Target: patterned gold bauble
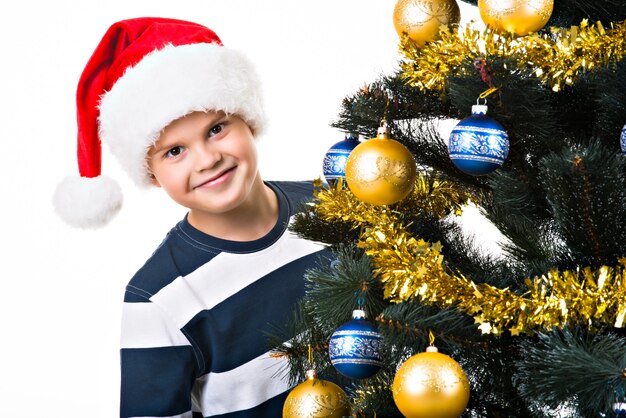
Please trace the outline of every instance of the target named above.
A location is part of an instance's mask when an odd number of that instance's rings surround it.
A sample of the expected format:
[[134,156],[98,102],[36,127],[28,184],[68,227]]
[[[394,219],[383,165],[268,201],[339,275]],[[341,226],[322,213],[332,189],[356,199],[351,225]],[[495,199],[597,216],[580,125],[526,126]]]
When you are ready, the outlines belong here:
[[393,14],[393,20],[396,31],[401,36],[405,33],[420,47],[424,46],[426,42],[432,41],[437,39],[441,25],[459,24],[460,18],[460,10],[456,0],[398,0],[395,6]]
[[459,364],[447,355],[438,352],[435,346],[429,346],[425,352],[412,356],[402,364],[395,375],[392,387],[393,399],[400,412],[407,418],[458,418],[463,412],[469,400],[469,385],[467,377]]
[[416,174],[416,164],[413,156],[404,145],[388,137],[386,127],[380,127],[377,137],[363,142],[353,149],[346,163],[346,181],[351,192],[361,200],[367,203],[379,205],[386,205],[398,202],[404,198],[413,190]]
[[523,36],[540,30],[546,25],[552,15],[554,0],[478,0],[478,7],[480,15],[484,23],[499,32],[508,32]]
[[284,403],[283,410],[283,418],[341,418],[345,416],[350,416],[350,409],[347,396],[343,390],[335,384],[329,381],[318,379],[314,370],[307,370],[307,380],[292,389]]

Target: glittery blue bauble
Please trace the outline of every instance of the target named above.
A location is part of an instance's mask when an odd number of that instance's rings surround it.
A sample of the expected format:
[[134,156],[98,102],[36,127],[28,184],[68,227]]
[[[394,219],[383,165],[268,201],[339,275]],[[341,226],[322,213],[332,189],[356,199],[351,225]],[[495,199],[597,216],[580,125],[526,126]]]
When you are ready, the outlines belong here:
[[624,125],[624,126],[621,133],[620,141],[621,149],[623,154],[626,155],[626,125]]
[[507,133],[501,124],[486,115],[487,106],[477,105],[472,107],[472,115],[460,121],[452,131],[448,145],[449,156],[456,167],[467,174],[474,175],[483,175],[491,173],[502,165],[509,152],[509,142]]
[[332,365],[343,375],[353,379],[362,379],[370,377],[377,373],[383,365],[383,361],[381,352],[382,346],[382,338],[375,325],[368,321],[365,317],[364,311],[356,309],[353,313],[353,319],[339,327],[332,335],[329,344],[329,353]]
[[342,177],[345,181],[345,168],[348,157],[353,149],[360,144],[357,134],[349,134],[351,133],[345,135],[345,139],[333,145],[326,153],[323,162],[323,173],[326,181],[330,184]]

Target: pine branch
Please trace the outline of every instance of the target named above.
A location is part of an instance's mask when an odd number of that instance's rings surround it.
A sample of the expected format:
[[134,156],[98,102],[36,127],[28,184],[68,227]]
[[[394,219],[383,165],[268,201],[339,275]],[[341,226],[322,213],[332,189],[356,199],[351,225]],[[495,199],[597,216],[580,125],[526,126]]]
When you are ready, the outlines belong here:
[[[596,103],[594,107],[599,110],[595,113],[596,122],[593,126],[593,137],[602,142],[605,147],[620,152],[618,139],[622,128],[626,123],[626,88],[624,88],[626,77],[626,60],[622,60],[614,66],[609,67],[598,71],[589,77],[592,88],[595,93],[593,97]],[[623,86],[618,88],[615,86]]]
[[[458,349],[459,344],[475,344],[473,338],[477,337],[476,328],[473,320],[453,309],[440,310],[415,301],[389,305],[376,319],[377,324],[385,342],[385,346],[389,347],[388,362],[399,364],[408,356],[424,351],[429,342],[429,331],[434,333],[436,340],[436,345],[443,351],[451,352]],[[403,350],[398,350],[397,347],[407,347]]]
[[305,276],[306,284],[306,291],[305,302],[318,322],[322,325],[329,335],[339,326],[351,319],[352,311],[360,307],[365,310],[367,315],[370,320],[378,315],[386,305],[384,301],[381,283],[373,275],[371,261],[362,251],[350,245],[339,246],[335,254],[337,258],[335,260],[322,263],[318,263],[317,267],[308,271]]
[[545,158],[542,165],[541,181],[555,221],[555,227],[564,241],[572,258],[580,265],[598,266],[602,264],[613,264],[617,258],[626,254],[626,225],[623,221],[626,215],[626,159],[594,142],[587,148],[575,147]]
[[500,288],[505,288],[509,287],[515,289],[519,287],[517,280],[520,274],[511,268],[511,260],[506,260],[496,256],[486,253],[479,245],[480,240],[485,237],[466,236],[454,219],[453,217],[442,221],[442,223],[450,223],[448,228],[444,230],[446,236],[439,240],[442,245],[447,267],[452,271],[462,272],[465,277],[472,277],[475,283],[487,283]]
[[626,379],[624,372],[626,365],[626,339],[610,333],[605,335],[590,335],[581,330],[565,331],[539,334],[535,340],[530,339],[522,343],[521,348],[523,354],[517,365],[516,382],[522,395],[530,402],[550,408],[556,408],[564,404],[579,410],[583,416],[597,416],[601,413],[608,413],[615,398],[615,390],[624,390]]

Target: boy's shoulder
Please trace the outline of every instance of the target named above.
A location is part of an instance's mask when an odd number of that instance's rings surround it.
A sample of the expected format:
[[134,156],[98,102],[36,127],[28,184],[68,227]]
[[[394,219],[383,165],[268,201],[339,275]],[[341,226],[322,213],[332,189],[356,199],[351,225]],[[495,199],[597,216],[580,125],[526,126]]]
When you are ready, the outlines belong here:
[[[212,246],[206,241],[207,237],[200,236],[201,233],[188,227],[187,221],[184,219],[171,229],[156,249],[131,279],[127,288],[140,293],[136,298],[144,300],[156,293],[178,277],[185,275],[208,262],[223,251],[219,244]],[[281,200],[287,199],[288,203],[284,215],[287,222],[290,216],[303,209],[303,205],[312,199],[314,189],[312,181],[267,181],[272,188],[283,196]]]
[[313,181],[278,181],[274,180],[268,182],[282,190],[292,205],[294,210],[298,210],[300,205],[312,200],[314,191]]
[[146,299],[155,294],[178,277],[186,274],[211,260],[219,251],[204,248],[200,251],[189,251],[195,247],[182,238],[179,222],[168,233],[162,241],[131,279],[126,290],[136,289],[148,296],[139,299]]

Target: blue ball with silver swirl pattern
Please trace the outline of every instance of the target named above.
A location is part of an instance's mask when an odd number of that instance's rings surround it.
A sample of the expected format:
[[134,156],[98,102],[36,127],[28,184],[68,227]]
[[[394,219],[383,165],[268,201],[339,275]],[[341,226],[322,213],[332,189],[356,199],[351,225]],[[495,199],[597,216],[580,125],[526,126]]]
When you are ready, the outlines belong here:
[[625,124],[623,128],[622,128],[620,140],[621,152],[622,150],[623,155],[626,155],[626,126]]
[[344,138],[345,139],[332,145],[326,153],[323,160],[323,174],[328,184],[334,185],[339,178],[343,178],[345,182],[345,173],[346,163],[351,152],[356,146],[360,144],[357,133],[347,133]]
[[383,364],[382,345],[382,337],[375,325],[366,319],[365,311],[358,309],[353,311],[352,319],[335,330],[330,339],[329,346],[329,353],[331,362],[338,372],[351,379],[363,379],[371,377],[379,371]]
[[487,105],[474,105],[472,109],[472,115],[460,121],[452,130],[448,144],[448,153],[453,163],[457,168],[465,173],[477,176],[489,174],[501,167],[509,153],[509,141],[507,132],[501,124],[487,115]]

